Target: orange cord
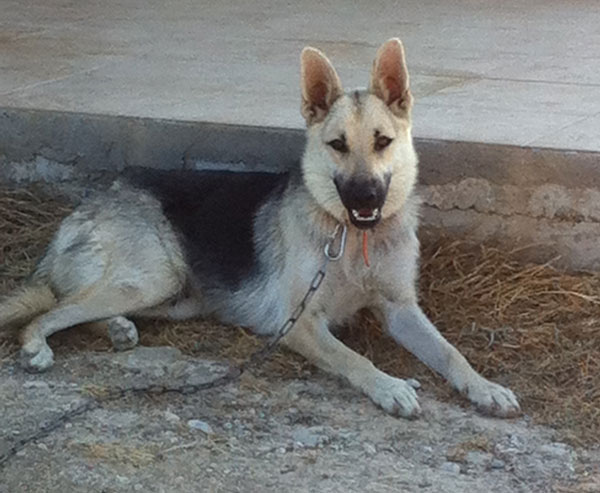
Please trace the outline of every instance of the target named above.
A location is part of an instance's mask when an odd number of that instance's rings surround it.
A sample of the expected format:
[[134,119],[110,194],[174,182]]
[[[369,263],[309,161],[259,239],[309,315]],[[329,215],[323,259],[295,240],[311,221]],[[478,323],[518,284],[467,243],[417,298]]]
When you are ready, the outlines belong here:
[[370,265],[368,253],[368,249],[367,232],[363,231],[362,251],[365,264],[368,268]]

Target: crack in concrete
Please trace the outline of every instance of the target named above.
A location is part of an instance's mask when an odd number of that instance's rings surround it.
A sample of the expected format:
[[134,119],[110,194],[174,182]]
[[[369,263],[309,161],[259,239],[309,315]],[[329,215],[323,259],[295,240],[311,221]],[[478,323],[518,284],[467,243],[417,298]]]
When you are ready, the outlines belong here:
[[523,218],[535,220],[543,220],[551,222],[560,223],[594,224],[600,224],[600,221],[588,220],[580,218],[564,218],[558,217],[551,218],[543,216],[538,216],[515,212],[516,213],[507,213],[484,211],[479,210],[476,206],[461,207],[457,206],[449,207],[441,207],[435,204],[424,201],[423,200],[422,205],[440,212],[452,212],[456,211],[465,212],[474,212],[481,215],[493,217],[510,218]]

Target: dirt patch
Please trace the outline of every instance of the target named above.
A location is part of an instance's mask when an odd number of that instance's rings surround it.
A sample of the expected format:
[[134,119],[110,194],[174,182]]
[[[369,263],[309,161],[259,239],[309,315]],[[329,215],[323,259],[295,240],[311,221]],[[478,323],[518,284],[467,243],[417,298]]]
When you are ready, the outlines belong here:
[[[492,471],[494,459],[498,471],[513,474],[516,469],[506,461],[531,448],[548,446],[540,456],[572,457],[573,446],[595,450],[600,432],[600,324],[600,273],[566,274],[551,265],[520,264],[518,251],[506,252],[488,245],[476,245],[450,239],[441,239],[424,244],[421,283],[422,306],[446,337],[486,376],[511,387],[518,395],[528,419],[516,424],[474,417],[464,400],[457,397],[444,382],[403,350],[394,346],[367,312],[353,326],[345,328],[339,336],[349,345],[371,358],[380,369],[399,376],[414,376],[423,382],[436,427],[453,426],[456,415],[469,416],[468,430],[441,440],[445,447],[422,440],[415,447],[432,447],[434,459],[414,458],[421,466],[457,476],[471,470]],[[392,421],[353,392],[318,373],[302,359],[281,349],[266,365],[241,381],[238,391],[242,396],[228,413],[241,416],[252,396],[272,396],[267,412],[283,415],[291,403],[272,394],[274,388],[307,383],[306,376],[327,388],[326,400],[321,390],[303,401],[306,409],[293,415],[294,425],[311,429],[297,432],[330,451],[333,457],[345,448],[331,451],[331,443],[340,443],[333,432],[311,428],[332,425],[332,415],[341,414],[337,406],[351,406],[342,412],[347,427],[353,429],[362,412],[389,425]],[[70,209],[68,202],[37,190],[0,191],[0,293],[8,291],[27,275],[61,219]],[[174,323],[145,321],[138,324],[143,346],[170,346],[195,359],[241,361],[263,342],[240,328],[222,326],[209,321]],[[133,442],[107,435],[102,442],[71,443],[67,448],[85,461],[98,461],[102,468],[151,468],[166,448],[152,441]],[[52,337],[49,342],[56,350],[57,366],[72,366],[81,379],[99,371],[82,357],[82,351],[111,351],[106,333],[92,326],[85,330],[69,330]],[[200,446],[220,451],[222,460],[235,462],[236,446],[244,458],[250,444],[234,445],[216,436],[187,446],[184,439],[190,431],[180,423],[181,438],[172,443],[173,453],[185,456]],[[576,461],[571,461],[572,470],[551,475],[546,483],[537,477],[527,487],[575,488],[574,478],[580,475],[580,489],[591,483],[596,465],[576,470]],[[273,449],[266,453],[283,460],[289,451],[296,458],[281,470],[300,471],[299,465],[319,462],[315,454],[286,445],[285,434],[275,434]],[[15,333],[1,333],[0,338],[0,359],[11,375],[17,348]],[[380,442],[356,449],[352,459],[377,456],[388,437],[380,436]],[[262,420],[246,416],[247,426],[253,434],[260,430]],[[527,435],[523,443],[511,444],[507,434]],[[152,405],[166,407],[166,401],[145,403],[142,411],[152,413]],[[373,430],[365,425],[359,434],[364,441]],[[220,410],[207,406],[207,416],[219,417]],[[554,431],[538,432],[535,424],[549,425]],[[47,376],[55,382],[62,372],[56,369]],[[217,479],[214,491],[245,491],[237,488],[219,489]],[[472,419],[487,423],[482,433]],[[480,483],[472,482],[456,483],[457,489]],[[501,489],[490,491],[539,491],[535,489]],[[370,487],[362,490],[387,491],[385,480],[380,489]],[[404,433],[410,433],[411,425],[401,424]],[[50,443],[60,444],[63,438],[50,438]],[[103,357],[108,361],[116,356],[105,352]],[[214,425],[226,435],[229,428]],[[263,433],[272,433],[270,425]]]

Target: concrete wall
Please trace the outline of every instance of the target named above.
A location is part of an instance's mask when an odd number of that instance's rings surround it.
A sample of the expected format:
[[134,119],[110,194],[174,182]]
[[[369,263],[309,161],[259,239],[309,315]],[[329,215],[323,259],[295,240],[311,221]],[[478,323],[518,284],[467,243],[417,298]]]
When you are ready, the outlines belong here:
[[[560,263],[571,268],[600,268],[600,249],[596,246],[600,233],[600,161],[598,153],[580,152],[434,140],[416,140],[421,163],[420,191],[424,200],[423,221],[429,232],[457,234],[476,240],[491,240],[510,248],[520,248],[523,256],[540,261],[546,261],[560,255]],[[16,184],[40,180],[57,182],[74,179],[99,170],[118,171],[128,166],[141,166],[171,169],[216,168],[282,171],[297,164],[303,148],[303,133],[296,130],[82,114],[61,112],[0,108],[0,182]]]
[[575,152],[469,143],[427,141],[419,143],[421,159],[421,194],[424,200],[423,222],[439,232],[445,231],[468,237],[476,241],[492,240],[508,248],[518,248],[522,257],[543,262],[557,258],[555,264],[576,269],[598,269],[600,265],[600,249],[597,242],[600,237],[600,155],[596,153]]

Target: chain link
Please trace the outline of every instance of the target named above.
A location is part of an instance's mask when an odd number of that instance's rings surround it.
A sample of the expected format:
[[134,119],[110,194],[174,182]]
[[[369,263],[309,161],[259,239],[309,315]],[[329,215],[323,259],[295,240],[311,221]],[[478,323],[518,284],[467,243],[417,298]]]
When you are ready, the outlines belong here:
[[[241,364],[230,368],[228,372],[210,381],[197,384],[185,384],[178,386],[171,386],[152,384],[146,386],[102,389],[97,388],[91,391],[92,397],[80,405],[69,410],[47,423],[42,423],[36,432],[13,443],[9,449],[0,455],[0,468],[29,444],[45,437],[68,422],[75,418],[100,407],[104,403],[121,399],[129,395],[161,395],[172,393],[187,395],[227,385],[237,380],[251,367],[264,362],[275,350],[280,341],[290,332],[306,309],[312,298],[321,285],[326,273],[326,268],[329,261],[337,261],[342,255],[344,250],[347,230],[345,225],[338,224],[330,237],[325,247],[325,260],[313,278],[306,293],[291,315],[280,328],[272,339],[261,348],[253,353]],[[341,226],[342,230],[338,251],[335,255],[330,253]]]

